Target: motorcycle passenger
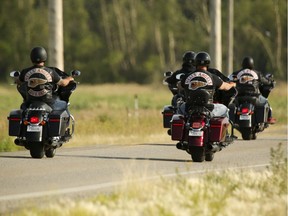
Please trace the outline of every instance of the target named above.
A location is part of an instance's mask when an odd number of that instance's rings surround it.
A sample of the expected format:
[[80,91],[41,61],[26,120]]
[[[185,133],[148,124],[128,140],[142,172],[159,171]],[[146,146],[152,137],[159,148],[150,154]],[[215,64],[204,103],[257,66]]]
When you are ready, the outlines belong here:
[[[47,54],[46,50],[42,47],[34,47],[31,51],[30,56],[33,66],[23,69],[20,73],[20,75],[16,81],[18,90],[22,96],[25,102],[21,106],[22,110],[29,106],[30,103],[34,101],[41,101],[47,103],[51,107],[58,105],[62,107],[67,105],[64,101],[60,101],[57,96],[54,92],[57,86],[67,86],[74,78],[70,76],[63,78],[61,76],[64,72],[54,67],[48,67],[44,65],[47,59]],[[65,103],[65,105],[62,104]]]
[[195,54],[196,56],[195,52],[191,51],[187,51],[183,54],[183,58],[182,68],[176,71],[169,77],[164,80],[168,83],[169,88],[173,95],[172,101],[171,103],[173,107],[177,107],[177,100],[183,100],[183,93],[179,92],[179,90],[177,86],[177,84],[179,81],[176,76],[183,73],[183,74],[187,74],[195,70],[194,62]]
[[266,98],[262,95],[261,94],[261,86],[272,86],[272,89],[273,88],[275,84],[274,80],[265,77],[261,72],[254,69],[254,61],[252,57],[248,56],[247,56],[243,58],[242,63],[242,67],[240,70],[233,72],[231,76],[233,80],[237,83],[237,87],[238,93],[239,96],[244,95],[248,95],[255,96],[259,97],[259,102],[261,103],[265,103],[267,102],[269,106],[269,110],[267,123],[272,124],[276,123],[276,119],[272,117],[272,109],[268,102],[267,98]]
[[[227,91],[236,86],[236,83],[231,83],[225,82],[216,75],[209,72],[208,69],[211,59],[209,54],[205,52],[199,52],[195,58],[195,62],[196,70],[182,77],[181,81],[181,85],[185,92],[186,98],[190,91],[193,91],[200,89],[205,89],[209,90],[211,94],[210,93],[209,103],[213,103],[213,96],[216,89],[223,90]],[[217,103],[213,105],[212,116],[228,116],[228,108],[223,104]],[[184,103],[180,108],[179,113],[186,114],[186,104]]]

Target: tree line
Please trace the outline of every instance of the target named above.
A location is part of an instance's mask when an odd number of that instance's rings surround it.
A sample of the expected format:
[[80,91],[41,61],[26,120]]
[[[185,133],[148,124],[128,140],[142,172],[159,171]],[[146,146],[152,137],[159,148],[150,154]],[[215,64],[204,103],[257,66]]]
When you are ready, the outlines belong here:
[[[209,0],[71,0],[67,1],[63,0],[64,50],[65,71],[77,69],[83,72],[79,80],[84,83],[96,83],[117,82],[124,83],[128,82],[147,83],[158,82],[162,79],[163,73],[168,70],[175,70],[181,66],[183,53],[188,50],[199,51],[209,51],[210,35],[211,26],[209,12]],[[253,57],[257,69],[265,73],[273,73],[276,79],[287,80],[287,4],[285,0],[236,0],[234,4],[234,37],[233,56],[234,70],[240,69],[242,57],[249,55]],[[31,65],[29,54],[33,46],[41,45],[48,49],[49,26],[48,21],[48,0],[10,0],[8,1],[0,1],[0,27],[1,31],[0,44],[0,82],[7,82],[10,70],[18,70]],[[228,6],[228,0],[222,0],[222,73],[229,74],[233,72],[227,70]]]

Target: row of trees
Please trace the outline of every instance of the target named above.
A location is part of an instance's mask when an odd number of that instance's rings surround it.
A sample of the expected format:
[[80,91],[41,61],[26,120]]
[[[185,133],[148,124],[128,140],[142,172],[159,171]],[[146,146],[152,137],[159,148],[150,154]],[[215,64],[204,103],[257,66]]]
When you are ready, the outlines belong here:
[[[180,67],[183,53],[187,50],[199,51],[204,50],[209,51],[210,33],[209,0],[70,0],[63,2],[64,34],[64,49],[65,71],[76,69],[82,71],[81,81],[88,83],[119,82],[133,82],[144,83],[159,82],[162,78],[163,71],[174,70]],[[287,79],[287,5],[285,0],[236,0],[234,4],[234,70],[238,69],[243,57],[247,55],[253,56],[258,69],[267,73],[273,73],[277,79]],[[12,0],[8,1],[0,1],[0,26],[1,30],[0,45],[0,81],[6,81],[10,70],[19,70],[30,65],[29,53],[33,46],[40,45],[48,48],[49,27],[48,22],[48,0]],[[227,74],[233,71],[227,71],[227,66],[228,10],[228,0],[222,0],[222,39],[223,62],[222,71]]]

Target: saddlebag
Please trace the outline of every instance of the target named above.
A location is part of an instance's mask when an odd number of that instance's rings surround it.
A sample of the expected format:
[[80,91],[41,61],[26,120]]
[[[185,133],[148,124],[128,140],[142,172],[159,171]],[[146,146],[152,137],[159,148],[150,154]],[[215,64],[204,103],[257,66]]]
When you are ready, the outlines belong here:
[[11,111],[8,118],[9,122],[9,136],[19,136],[20,134],[21,125],[22,117],[22,110],[15,110]]
[[49,117],[48,123],[49,121],[48,128],[48,134],[50,137],[59,136],[63,136],[65,133],[67,126],[68,128],[69,122],[69,117],[70,119],[68,112],[65,110],[55,110],[50,113],[48,119]]
[[163,118],[163,127],[166,128],[170,128],[171,126],[171,121],[172,117],[174,114],[174,110],[172,106],[170,105],[165,105],[162,112]]
[[181,141],[182,140],[183,132],[185,124],[184,117],[183,115],[182,115],[177,114],[173,115],[171,122],[171,139],[173,140],[177,140]]
[[256,105],[255,109],[256,123],[262,123],[267,122],[269,110],[269,106],[267,102],[265,105]]
[[228,118],[224,117],[215,117],[217,118],[212,118],[210,121],[210,141],[213,142],[222,142],[225,140],[226,134],[229,124]]

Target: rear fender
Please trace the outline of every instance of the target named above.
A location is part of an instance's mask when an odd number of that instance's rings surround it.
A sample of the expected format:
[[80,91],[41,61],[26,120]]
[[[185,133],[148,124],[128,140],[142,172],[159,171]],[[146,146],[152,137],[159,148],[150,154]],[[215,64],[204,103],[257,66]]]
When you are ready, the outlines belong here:
[[[253,104],[249,103],[245,103],[240,105],[237,111],[237,115],[238,123],[239,127],[252,127],[252,123],[255,109]],[[245,112],[242,111],[246,110],[245,111]]]
[[206,141],[208,140],[206,138],[207,134],[206,125],[206,121],[204,116],[192,116],[191,119],[190,123],[190,127],[188,131],[187,132],[188,140],[188,144],[191,148],[193,146],[197,146],[199,147],[204,146]]
[[[27,133],[23,136],[26,137],[27,142],[41,142],[45,139],[47,132],[46,133],[46,128],[47,118],[48,114],[45,109],[39,108],[28,108],[26,111],[26,113],[23,124],[24,124],[24,130]],[[36,121],[35,118],[39,118],[37,122],[33,122]]]

